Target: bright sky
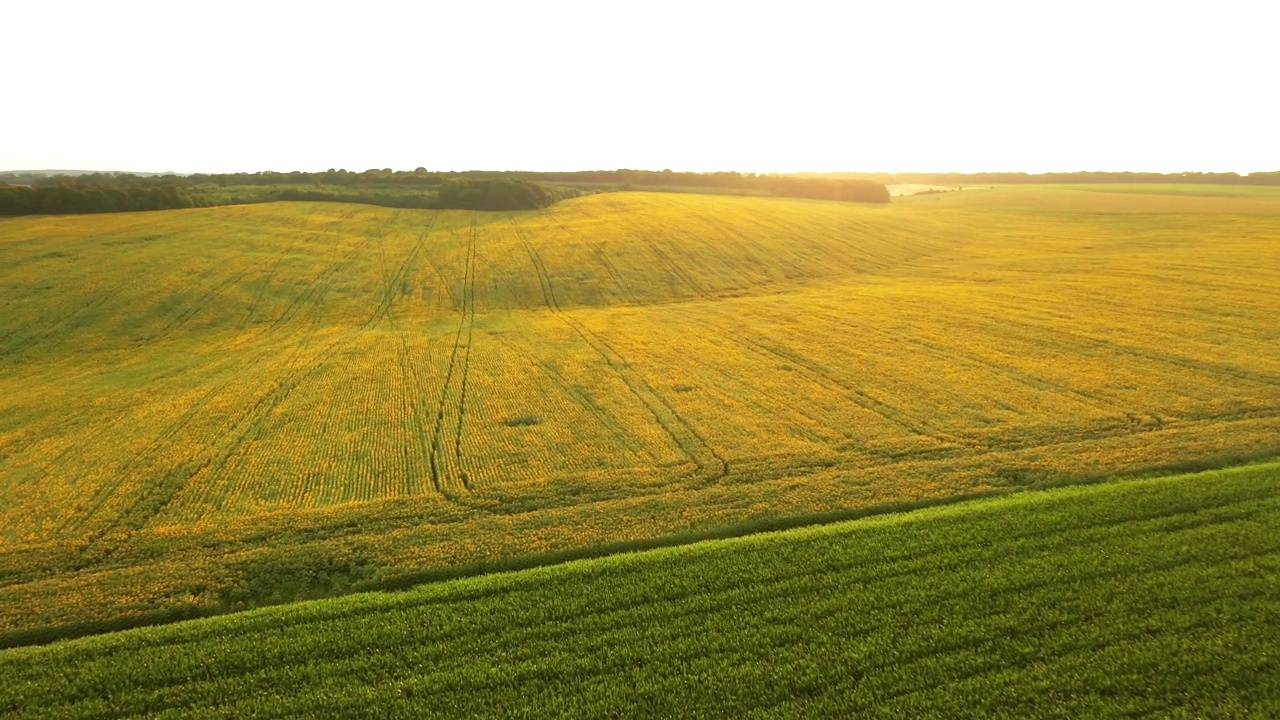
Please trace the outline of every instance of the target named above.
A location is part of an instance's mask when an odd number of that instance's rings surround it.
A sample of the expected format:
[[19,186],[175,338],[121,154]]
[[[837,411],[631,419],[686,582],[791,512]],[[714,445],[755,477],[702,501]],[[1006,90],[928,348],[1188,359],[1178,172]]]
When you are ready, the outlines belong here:
[[70,168],[194,172],[392,168],[561,170],[618,168],[755,171],[1250,171],[1280,170],[1280,3],[1275,0],[1197,2],[1104,0],[764,2],[559,2],[382,2],[12,1],[0,12],[0,52],[7,69],[0,101],[0,169]]

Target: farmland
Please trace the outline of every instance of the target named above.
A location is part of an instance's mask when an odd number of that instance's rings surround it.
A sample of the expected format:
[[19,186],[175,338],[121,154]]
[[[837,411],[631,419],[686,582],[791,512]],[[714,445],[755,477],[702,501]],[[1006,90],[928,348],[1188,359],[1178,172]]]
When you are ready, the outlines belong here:
[[1280,191],[1257,187],[1237,194],[1082,186],[996,188],[911,198],[884,207],[774,198],[620,192],[573,199],[539,212],[495,213],[394,209],[323,203],[286,203],[94,216],[45,216],[0,220],[0,641],[10,644],[524,563],[801,516],[826,516],[881,506],[1271,456],[1280,450]]
[[0,652],[0,711],[16,717],[271,717],[381,715],[400,717],[1039,717],[1275,717],[1280,711],[1280,465],[1274,463],[1194,475],[1035,491],[914,512],[427,585],[407,592],[359,595]]

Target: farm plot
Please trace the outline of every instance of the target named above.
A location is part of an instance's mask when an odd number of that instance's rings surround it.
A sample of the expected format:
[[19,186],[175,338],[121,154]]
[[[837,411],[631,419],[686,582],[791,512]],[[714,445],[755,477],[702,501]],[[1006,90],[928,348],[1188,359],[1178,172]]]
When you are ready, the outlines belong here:
[[1280,446],[1280,196],[1184,197],[1018,188],[881,207],[783,199],[627,193],[578,198],[535,213],[394,210],[351,205],[286,203],[169,212],[0,220],[0,634],[126,621],[289,599],[291,590],[244,597],[245,584],[267,588],[273,572],[328,579],[303,594],[409,576],[800,514],[1268,455]]
[[969,501],[944,507],[438,583],[399,593],[365,594],[0,652],[0,707],[14,717],[110,717],[151,714],[275,717],[359,715],[371,707],[398,717],[564,717],[642,715],[646,717],[1109,717],[1128,712],[1165,717],[1274,717],[1280,709],[1280,595],[1280,467],[1273,463],[1196,475],[1098,484]]

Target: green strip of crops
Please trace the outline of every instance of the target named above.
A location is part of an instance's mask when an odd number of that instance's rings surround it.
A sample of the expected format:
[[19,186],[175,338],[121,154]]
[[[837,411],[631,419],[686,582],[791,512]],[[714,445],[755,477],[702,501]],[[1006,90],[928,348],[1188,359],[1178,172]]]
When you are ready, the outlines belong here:
[[1280,716],[1280,463],[1199,474],[1029,493],[904,514],[435,584],[402,593],[352,596],[0,653],[0,714],[37,717],[98,717],[145,713],[175,716],[399,715],[404,716],[892,716],[897,717]]

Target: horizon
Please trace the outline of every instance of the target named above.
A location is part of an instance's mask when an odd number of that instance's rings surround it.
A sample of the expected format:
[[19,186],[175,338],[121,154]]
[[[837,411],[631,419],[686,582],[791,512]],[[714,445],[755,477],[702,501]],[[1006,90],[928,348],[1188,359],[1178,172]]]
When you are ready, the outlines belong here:
[[[802,170],[786,172],[760,172],[733,170],[691,170],[639,168],[598,168],[567,170],[515,169],[489,169],[471,168],[463,170],[425,168],[428,173],[509,173],[513,174],[536,173],[598,173],[627,171],[688,173],[696,174],[735,173],[743,175],[836,175],[843,174],[866,175],[959,175],[970,176],[1004,174],[1021,174],[1033,176],[1052,175],[1105,174],[1161,175],[1170,176],[1199,174],[1236,175],[1243,178],[1251,175],[1276,173],[1280,170],[1258,170],[1251,172],[1185,170],[1172,172],[1140,170],[1081,170],[1030,172],[1015,170],[986,170],[970,172],[952,171],[884,171],[849,170],[816,171]],[[0,169],[0,175],[44,174],[49,176],[81,174],[100,174],[185,177],[193,175],[284,174],[295,172],[317,174],[333,171],[357,174],[374,171],[390,171],[394,173],[411,173],[417,168],[367,168],[360,170],[337,167],[314,170],[263,170],[218,172],[200,171],[167,171],[72,168]]]
[[[782,11],[707,3],[601,7],[583,2],[407,6],[374,1],[356,12],[291,3],[225,3],[216,11],[135,0],[116,5],[18,6],[6,40],[10,58],[39,58],[40,73],[16,73],[10,95],[23,105],[0,120],[0,165],[33,168],[158,168],[177,173],[256,172],[245,168],[464,168],[542,168],[541,172],[568,172],[585,167],[769,173],[882,172],[894,173],[1081,172],[1268,172],[1280,168],[1280,146],[1270,126],[1269,32],[1280,20],[1280,8],[1228,1],[1208,15],[1195,8],[1145,2],[1026,6],[1014,2],[930,3],[848,7],[802,2]],[[117,68],[123,81],[106,83],[94,67]]]

